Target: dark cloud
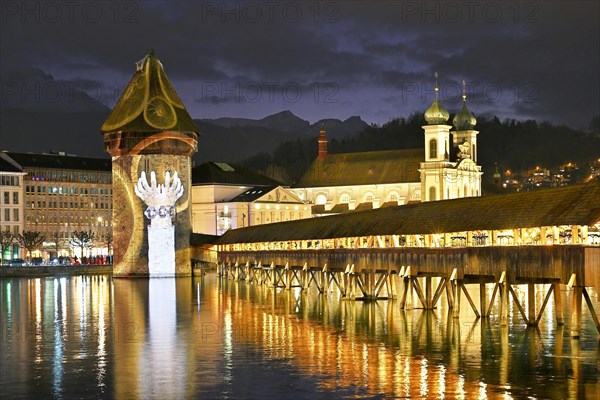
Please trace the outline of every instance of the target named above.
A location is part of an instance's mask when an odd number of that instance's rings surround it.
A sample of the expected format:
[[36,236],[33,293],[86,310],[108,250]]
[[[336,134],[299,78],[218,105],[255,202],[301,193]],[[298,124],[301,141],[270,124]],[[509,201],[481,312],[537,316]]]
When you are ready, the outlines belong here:
[[[30,12],[25,12],[21,2],[2,2],[2,34],[0,38],[0,76],[3,82],[28,82],[34,75],[47,76],[57,82],[80,82],[84,92],[97,87],[101,93],[88,94],[111,107],[135,70],[134,64],[147,50],[153,47],[193,117],[203,118],[226,116],[261,117],[287,108],[312,121],[328,117],[344,118],[358,114],[370,122],[383,122],[413,111],[423,111],[432,100],[433,71],[440,71],[440,84],[447,89],[444,100],[451,111],[459,106],[456,90],[463,78],[469,83],[473,111],[477,113],[495,113],[502,117],[543,119],[575,126],[586,126],[594,115],[600,114],[599,91],[600,6],[594,1],[469,2],[411,1],[238,2],[194,1],[109,2],[57,3],[60,15],[44,2],[29,1]],[[303,91],[299,100],[278,92],[276,96],[251,97],[251,93],[236,93],[239,89],[275,85],[281,88],[296,83]]]

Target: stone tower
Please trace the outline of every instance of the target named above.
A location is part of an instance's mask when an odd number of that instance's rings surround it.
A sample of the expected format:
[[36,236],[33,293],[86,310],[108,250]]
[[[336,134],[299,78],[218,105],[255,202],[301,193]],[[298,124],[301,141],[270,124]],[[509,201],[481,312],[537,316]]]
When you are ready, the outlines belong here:
[[144,217],[144,205],[134,192],[134,188],[142,172],[155,171],[157,176],[162,177],[167,172],[178,173],[184,188],[184,193],[177,203],[173,223],[175,227],[175,238],[176,276],[191,275],[190,235],[192,231],[191,220],[191,157],[197,150],[198,130],[163,70],[162,64],[151,51],[137,64],[137,69],[114,108],[101,128],[101,132],[104,136],[105,149],[112,157],[113,214],[114,277],[148,276],[148,236],[146,228],[150,221]]

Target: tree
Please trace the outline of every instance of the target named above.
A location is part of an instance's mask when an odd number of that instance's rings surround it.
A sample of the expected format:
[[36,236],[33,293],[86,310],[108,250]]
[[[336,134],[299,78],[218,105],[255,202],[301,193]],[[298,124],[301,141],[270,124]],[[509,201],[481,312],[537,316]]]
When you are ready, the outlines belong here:
[[27,250],[28,254],[28,260],[31,261],[31,253],[40,247],[46,239],[44,235],[37,231],[24,231],[23,233],[18,235],[17,239],[21,246]]
[[90,248],[95,240],[95,234],[91,231],[75,231],[72,238],[71,243],[75,246],[81,248],[81,258],[83,258],[83,253],[85,248]]
[[0,265],[4,263],[4,259],[3,259],[5,251],[14,243],[15,237],[9,230],[4,230],[6,231],[0,231]]
[[112,231],[109,231],[101,236],[100,240],[99,240],[102,245],[107,248],[107,255],[111,256],[110,255],[110,251],[112,246],[113,240],[113,236]]
[[51,247],[55,251],[57,258],[59,253],[59,252],[63,247],[64,249],[64,239],[61,234],[60,232],[54,232],[50,235],[49,240],[53,243],[55,244]]

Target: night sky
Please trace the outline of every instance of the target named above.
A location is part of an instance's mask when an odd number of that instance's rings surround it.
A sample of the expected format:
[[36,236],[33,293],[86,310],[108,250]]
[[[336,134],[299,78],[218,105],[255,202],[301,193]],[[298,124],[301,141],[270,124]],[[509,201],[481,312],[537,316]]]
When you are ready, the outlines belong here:
[[96,111],[113,106],[135,70],[135,63],[153,48],[193,118],[244,117],[257,119],[286,109],[311,122],[324,118],[346,119],[357,114],[370,123],[380,123],[426,109],[433,99],[433,73],[439,71],[442,102],[452,114],[460,109],[460,82],[465,78],[472,111],[479,116],[545,120],[588,130],[592,118],[600,113],[600,31],[600,1],[445,2],[423,1],[301,1],[281,2],[147,1],[26,2],[2,0],[0,47],[2,110],[15,109],[34,113],[44,109],[55,113]]

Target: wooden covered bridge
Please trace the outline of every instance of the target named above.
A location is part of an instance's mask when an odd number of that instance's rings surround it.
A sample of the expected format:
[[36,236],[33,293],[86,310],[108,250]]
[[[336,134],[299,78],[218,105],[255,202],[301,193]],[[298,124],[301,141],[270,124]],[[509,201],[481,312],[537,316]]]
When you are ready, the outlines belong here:
[[[486,197],[475,197],[390,207],[317,218],[255,226],[229,231],[217,240],[219,273],[231,278],[275,287],[308,289],[312,285],[324,294],[335,288],[346,298],[361,299],[398,298],[401,309],[407,306],[406,297],[415,294],[424,309],[434,309],[444,292],[449,306],[457,316],[462,292],[477,316],[488,317],[496,300],[501,323],[507,323],[511,297],[523,320],[532,327],[538,324],[549,300],[553,297],[557,322],[563,324],[563,308],[559,288],[566,284],[573,289],[571,309],[572,317],[571,330],[574,337],[579,337],[582,306],[584,299],[600,333],[600,324],[587,288],[600,289],[600,183],[591,183],[559,188]],[[480,303],[476,306],[465,287],[476,283],[480,288]],[[536,284],[548,284],[542,305],[536,304]],[[527,301],[519,300],[514,285],[527,285]],[[487,295],[486,284],[495,285],[491,296]]]

